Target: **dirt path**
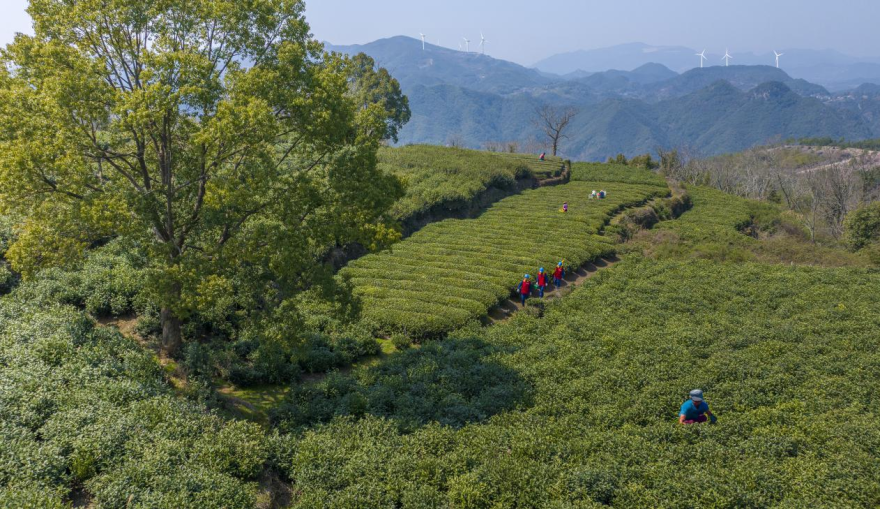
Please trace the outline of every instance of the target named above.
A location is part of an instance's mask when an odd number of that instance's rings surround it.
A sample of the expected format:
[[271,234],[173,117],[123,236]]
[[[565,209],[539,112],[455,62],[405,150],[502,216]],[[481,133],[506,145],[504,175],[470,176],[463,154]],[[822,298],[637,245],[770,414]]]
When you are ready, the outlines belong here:
[[[527,302],[527,307],[529,302],[541,301],[546,302],[552,301],[565,296],[601,270],[604,270],[611,267],[620,261],[618,257],[601,258],[593,262],[589,262],[575,271],[569,271],[558,289],[552,286],[546,291],[543,298],[538,297],[536,291]],[[496,323],[505,321],[511,317],[514,313],[524,308],[518,299],[511,298],[489,311],[486,321],[486,325],[492,325]]]

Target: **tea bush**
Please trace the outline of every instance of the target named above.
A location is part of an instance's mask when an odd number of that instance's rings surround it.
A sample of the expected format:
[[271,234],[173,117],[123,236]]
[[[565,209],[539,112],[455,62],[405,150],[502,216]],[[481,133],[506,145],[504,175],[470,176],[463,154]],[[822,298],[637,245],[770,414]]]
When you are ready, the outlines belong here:
[[611,163],[592,163],[578,162],[572,164],[572,180],[578,181],[601,182],[610,182],[651,185],[667,187],[665,179],[657,172],[642,167]]
[[71,268],[53,268],[42,271],[20,289],[20,298],[33,302],[70,304],[86,310],[96,316],[122,315],[136,311],[143,311],[149,307],[144,294],[144,288],[146,284],[145,261],[134,246],[126,245],[114,240],[109,244],[90,251],[80,266]]
[[[572,267],[614,253],[613,239],[596,235],[613,214],[625,207],[645,202],[653,196],[668,194],[668,188],[658,186],[609,183],[601,185],[609,192],[607,200],[589,200],[590,191],[599,184],[587,182],[574,182],[566,185],[528,191],[498,202],[479,217],[471,220],[447,220],[427,226],[389,251],[367,256],[351,263],[339,273],[353,284],[354,294],[362,299],[364,319],[382,333],[402,332],[414,337],[437,336],[485,315],[490,308],[508,296],[525,273],[534,274],[541,265],[551,270],[560,259]],[[569,202],[569,213],[559,211],[563,202]]]
[[281,424],[281,429],[295,429],[328,421],[337,416],[349,415],[359,417],[368,414],[392,418],[401,430],[413,430],[430,422],[438,422],[445,425],[462,426],[469,422],[479,422],[499,412],[524,403],[528,397],[528,385],[513,371],[493,359],[503,350],[475,339],[435,341],[394,355],[385,362],[358,370],[350,377],[333,373],[316,385],[294,386],[286,401],[275,413],[274,419]]
[[558,175],[564,162],[558,158],[549,158],[545,162],[539,161],[537,156],[486,152],[456,148],[422,145],[413,145],[399,148],[383,148],[379,153],[380,167],[383,171],[397,176],[403,180],[406,189],[405,196],[393,206],[392,215],[397,219],[403,221],[438,206],[448,209],[467,208],[476,197],[491,187],[502,189],[514,189],[518,180],[534,177],[545,178]]
[[253,507],[258,487],[254,481],[268,455],[265,435],[257,425],[225,422],[198,405],[174,396],[154,356],[112,330],[96,326],[85,314],[69,306],[23,303],[16,292],[0,301],[0,491],[0,499],[6,506],[59,507],[74,485],[84,486],[98,507]]
[[[827,269],[704,261],[657,261],[631,256],[613,269],[601,272],[565,299],[549,302],[542,320],[521,314],[505,324],[483,329],[475,327],[450,334],[449,342],[475,341],[494,352],[476,364],[443,364],[432,351],[408,350],[407,361],[367,368],[299,393],[288,408],[291,427],[305,422],[330,421],[287,438],[292,444],[285,471],[298,489],[294,507],[405,506],[417,503],[462,507],[562,507],[606,504],[623,507],[802,507],[806,506],[875,507],[880,501],[880,422],[875,410],[880,393],[880,356],[876,331],[880,325],[880,273],[859,269]],[[447,393],[480,393],[484,379],[465,375],[502,367],[508,380],[522,380],[528,398],[480,414],[483,398],[459,399],[460,410],[432,413],[426,401],[443,402],[442,391],[431,397],[433,384],[458,379],[465,384]],[[702,387],[720,424],[684,427],[677,424],[677,412],[689,389]],[[479,415],[445,425],[437,423],[452,415]]]

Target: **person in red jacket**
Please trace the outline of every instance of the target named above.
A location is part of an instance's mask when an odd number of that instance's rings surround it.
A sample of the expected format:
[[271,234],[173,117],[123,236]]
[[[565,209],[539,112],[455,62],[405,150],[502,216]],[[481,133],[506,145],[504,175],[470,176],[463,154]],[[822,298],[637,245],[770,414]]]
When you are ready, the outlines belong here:
[[539,157],[540,162],[541,161],[545,161],[545,159],[546,153],[541,153]]
[[537,279],[537,285],[539,292],[539,297],[542,298],[544,297],[545,288],[548,286],[549,279],[543,267],[539,269]]
[[529,296],[531,292],[531,284],[530,275],[526,274],[522,282],[518,286],[518,290],[520,294],[522,306],[526,306],[526,301]]
[[564,277],[564,273],[565,273],[562,260],[558,263],[554,273],[554,283],[557,289],[561,286],[562,280]]

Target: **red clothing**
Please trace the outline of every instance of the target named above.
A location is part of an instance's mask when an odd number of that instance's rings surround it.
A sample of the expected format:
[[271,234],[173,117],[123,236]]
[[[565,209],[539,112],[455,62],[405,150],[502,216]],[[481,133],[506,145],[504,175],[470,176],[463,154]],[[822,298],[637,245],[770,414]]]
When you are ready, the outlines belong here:
[[563,278],[562,277],[563,272],[563,268],[558,266],[557,266],[554,273],[554,278],[559,279]]
[[540,287],[548,286],[547,282],[547,278],[545,273],[539,273],[537,279],[537,286]]
[[520,290],[522,295],[529,295],[531,290],[531,284],[530,280],[524,280],[521,285],[521,290]]

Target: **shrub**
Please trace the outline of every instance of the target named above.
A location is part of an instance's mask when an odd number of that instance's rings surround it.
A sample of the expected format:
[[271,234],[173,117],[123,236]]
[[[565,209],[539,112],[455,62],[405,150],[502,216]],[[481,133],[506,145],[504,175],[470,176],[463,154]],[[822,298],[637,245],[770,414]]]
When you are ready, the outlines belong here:
[[267,454],[264,435],[254,426],[224,422],[203,407],[174,396],[154,355],[106,327],[96,327],[91,319],[70,306],[23,302],[18,290],[0,302],[0,372],[0,486],[0,505],[19,507],[56,507],[74,484],[85,486],[95,505],[107,507],[253,507],[257,485],[253,480]]
[[846,218],[844,228],[845,239],[849,247],[854,250],[858,250],[880,239],[880,202],[873,202],[858,209],[850,213]]
[[404,351],[410,348],[412,341],[409,337],[404,334],[397,333],[391,335],[391,341],[395,348],[399,351]]

